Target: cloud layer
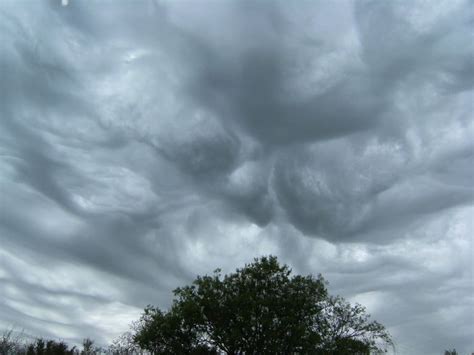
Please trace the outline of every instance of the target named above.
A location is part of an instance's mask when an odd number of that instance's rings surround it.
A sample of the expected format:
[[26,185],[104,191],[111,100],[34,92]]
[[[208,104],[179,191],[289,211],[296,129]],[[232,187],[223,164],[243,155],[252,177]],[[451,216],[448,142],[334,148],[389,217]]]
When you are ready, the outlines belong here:
[[474,51],[472,39],[473,4],[468,1],[408,2],[402,1],[293,2],[211,1],[200,4],[167,1],[109,2],[71,0],[68,6],[61,6],[60,1],[36,2],[3,1],[0,7],[2,56],[0,143],[1,212],[0,219],[0,327],[15,326],[34,334],[53,335],[74,341],[89,335],[104,343],[121,333],[146,304],[169,305],[171,289],[219,266],[228,272],[261,254],[274,253],[300,273],[323,273],[331,283],[331,291],[360,302],[394,333],[398,354],[439,353],[454,346],[461,352],[472,351],[473,299],[473,119]]

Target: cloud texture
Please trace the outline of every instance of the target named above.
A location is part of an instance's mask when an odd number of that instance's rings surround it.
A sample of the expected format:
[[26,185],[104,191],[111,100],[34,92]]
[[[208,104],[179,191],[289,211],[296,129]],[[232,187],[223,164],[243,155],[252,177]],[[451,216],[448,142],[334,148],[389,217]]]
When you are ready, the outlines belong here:
[[399,354],[428,354],[454,347],[465,353],[474,349],[471,336],[474,327],[473,242],[474,121],[473,116],[474,52],[472,37],[473,2],[455,0],[431,2],[381,1],[226,2],[146,1],[71,1],[67,7],[59,2],[3,1],[0,7],[1,78],[0,163],[1,212],[0,217],[0,326],[24,327],[29,333],[61,337],[73,341],[89,335],[104,343],[121,333],[146,304],[168,305],[173,288],[217,267],[229,272],[258,255],[272,253],[301,273],[323,273],[331,283],[330,291],[362,303],[393,333]]

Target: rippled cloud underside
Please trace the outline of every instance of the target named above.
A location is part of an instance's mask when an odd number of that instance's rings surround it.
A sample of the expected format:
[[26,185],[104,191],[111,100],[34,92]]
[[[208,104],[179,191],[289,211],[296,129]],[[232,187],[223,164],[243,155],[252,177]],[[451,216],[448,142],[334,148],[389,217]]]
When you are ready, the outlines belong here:
[[366,305],[372,316],[390,328],[399,354],[435,354],[454,347],[465,353],[473,351],[474,303],[473,267],[474,129],[473,110],[474,62],[472,1],[207,1],[70,1],[66,7],[59,1],[3,1],[0,5],[1,76],[0,167],[0,327],[24,328],[27,333],[77,341],[87,335],[104,344],[123,332],[146,304],[169,305],[172,289],[220,266],[226,273],[262,254],[274,254],[299,273],[321,273],[330,281],[330,291]]

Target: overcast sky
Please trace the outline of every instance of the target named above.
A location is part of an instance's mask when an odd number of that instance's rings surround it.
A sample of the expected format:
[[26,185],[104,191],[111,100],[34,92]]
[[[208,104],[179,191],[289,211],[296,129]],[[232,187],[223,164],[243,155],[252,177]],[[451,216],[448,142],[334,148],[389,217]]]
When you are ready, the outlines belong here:
[[474,1],[419,1],[71,1],[65,7],[58,1],[0,1],[1,78],[0,162],[0,328],[15,327],[31,334],[76,341],[89,336],[104,344],[122,333],[148,303],[166,307],[172,298],[171,290],[219,267],[227,273],[260,255],[274,254],[299,273],[321,273],[330,281],[330,292],[364,304],[373,317],[386,325],[395,338],[397,354],[440,354],[453,346],[462,353],[474,352],[473,216],[474,142],[473,97],[474,75],[473,27]]

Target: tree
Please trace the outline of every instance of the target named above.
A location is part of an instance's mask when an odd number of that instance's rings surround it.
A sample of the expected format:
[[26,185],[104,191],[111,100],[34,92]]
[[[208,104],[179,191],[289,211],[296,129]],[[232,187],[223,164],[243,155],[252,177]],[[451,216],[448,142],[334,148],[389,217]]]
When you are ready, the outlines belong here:
[[291,270],[288,266],[279,264],[275,256],[260,258],[231,274],[222,276],[219,269],[211,276],[198,276],[191,285],[174,290],[175,297],[171,307],[167,312],[152,306],[146,307],[134,334],[134,342],[142,348],[155,354],[174,353],[207,354],[276,354],[280,353],[343,354],[368,354],[372,352],[383,352],[391,342],[391,337],[381,324],[370,320],[363,307],[359,305],[352,306],[340,297],[332,297],[328,294],[325,280],[321,277],[291,275]]
[[446,355],[458,355],[457,351],[454,349],[452,350],[447,350],[443,353]]
[[[3,332],[0,336],[0,355],[80,355],[75,346],[71,348],[63,341],[59,341],[48,339],[38,338],[33,341],[27,340],[23,332],[15,332],[11,329]],[[93,341],[90,341],[92,346]]]
[[128,355],[141,354],[142,352],[140,348],[133,339],[137,329],[140,327],[140,322],[136,321],[131,324],[130,330],[122,334],[117,338],[113,340],[112,344],[109,345],[108,349],[108,353],[114,355]]
[[94,341],[89,338],[85,338],[84,340],[83,338],[83,349],[80,354],[81,355],[93,355],[97,354],[97,350],[96,349],[94,346]]
[[9,330],[4,331],[2,335],[0,335],[0,355],[8,355],[18,353],[21,345],[20,340],[20,336],[14,334],[14,330],[13,329],[9,329]]
[[74,347],[70,349],[68,345],[64,341],[46,340],[46,341],[41,338],[37,338],[35,342],[27,346],[26,354],[29,355],[74,355],[76,352]]

